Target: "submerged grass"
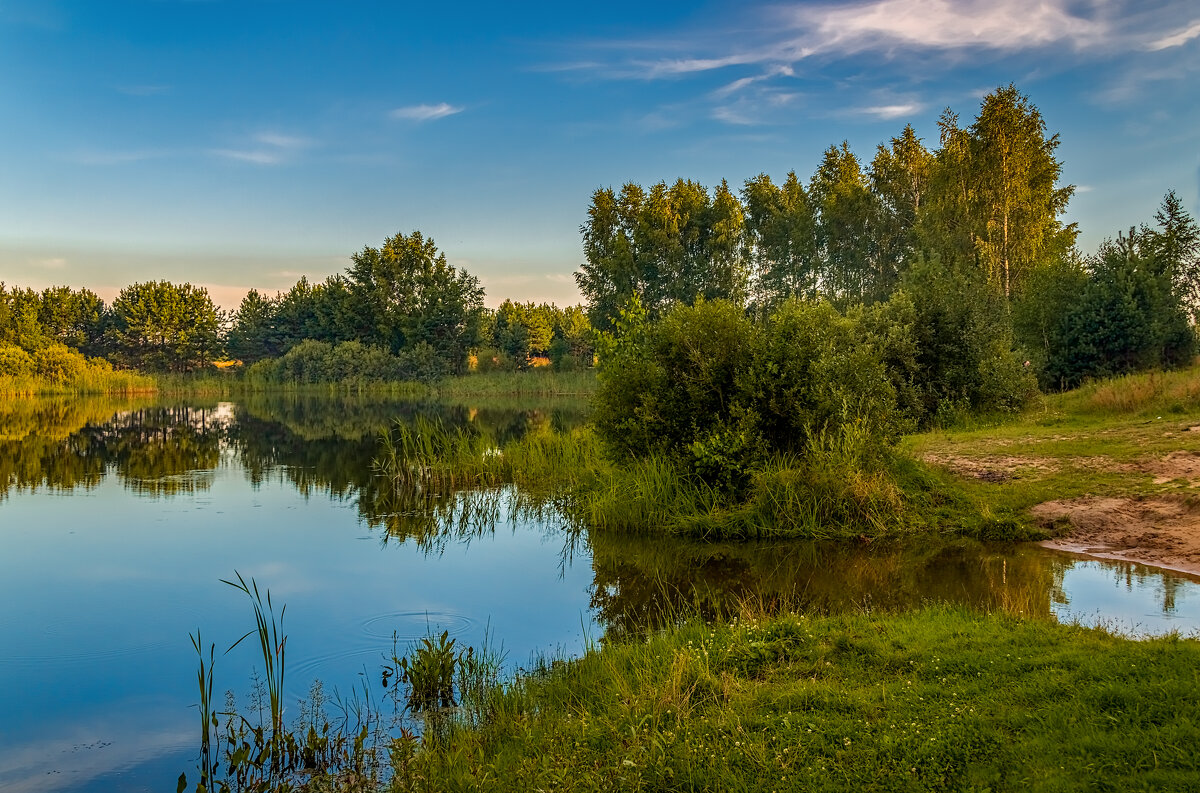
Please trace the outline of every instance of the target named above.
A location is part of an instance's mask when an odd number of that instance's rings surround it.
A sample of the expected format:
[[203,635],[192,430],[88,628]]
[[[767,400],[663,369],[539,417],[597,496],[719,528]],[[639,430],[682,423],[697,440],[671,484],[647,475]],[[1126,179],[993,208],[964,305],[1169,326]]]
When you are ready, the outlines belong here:
[[864,459],[861,445],[845,434],[820,438],[805,457],[779,455],[757,468],[745,494],[732,494],[711,485],[670,459],[652,456],[617,465],[610,461],[596,435],[586,426],[569,432],[538,431],[501,447],[472,428],[456,428],[419,418],[415,423],[398,423],[382,440],[375,467],[400,492],[446,493],[458,489],[516,485],[525,496],[553,500],[577,527],[606,531],[679,535],[713,540],[758,538],[871,539],[933,530],[991,538],[1029,537],[1032,533],[1020,520],[975,501],[948,477],[941,477],[901,455]]

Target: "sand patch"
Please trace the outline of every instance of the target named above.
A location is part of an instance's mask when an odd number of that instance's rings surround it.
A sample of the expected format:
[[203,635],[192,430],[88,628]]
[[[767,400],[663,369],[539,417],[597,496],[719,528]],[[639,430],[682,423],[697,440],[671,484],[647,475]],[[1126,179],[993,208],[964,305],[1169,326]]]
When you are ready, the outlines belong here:
[[1200,484],[1200,452],[1188,451],[1175,451],[1162,458],[1150,461],[1143,466],[1143,470],[1153,475],[1155,484],[1163,484],[1177,480],[1187,481],[1191,485]]
[[947,468],[956,475],[992,482],[1002,482],[1017,478],[1020,474],[1028,472],[1050,472],[1058,469],[1058,462],[1052,459],[1008,456],[969,457],[950,454],[930,454],[923,458],[926,462]]
[[1164,496],[1143,498],[1088,497],[1043,503],[1031,509],[1031,515],[1046,527],[1063,532],[1058,538],[1041,543],[1047,547],[1105,558],[1118,559],[1200,574],[1200,504],[1184,498]]

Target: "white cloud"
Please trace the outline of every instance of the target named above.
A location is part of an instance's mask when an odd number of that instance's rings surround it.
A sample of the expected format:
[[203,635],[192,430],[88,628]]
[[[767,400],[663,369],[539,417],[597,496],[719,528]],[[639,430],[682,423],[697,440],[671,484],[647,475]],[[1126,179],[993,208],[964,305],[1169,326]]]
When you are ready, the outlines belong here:
[[262,132],[253,137],[258,142],[272,147],[286,149],[295,149],[304,148],[312,144],[305,138],[286,135],[274,132]]
[[215,149],[210,152],[216,156],[228,159],[263,165],[274,165],[283,162],[284,158],[280,152],[260,150]]
[[924,105],[914,102],[910,102],[857,108],[851,112],[855,114],[871,116],[880,120],[891,120],[913,115],[923,109]]
[[[792,1],[758,16],[742,15],[737,33],[714,29],[696,30],[673,39],[611,42],[595,45],[628,54],[624,63],[579,62],[574,68],[590,68],[608,78],[662,79],[735,67],[760,66],[764,75],[743,77],[716,90],[716,99],[785,70],[789,75],[793,65],[817,55],[847,57],[870,51],[889,58],[907,52],[957,53],[982,50],[1003,53],[1050,50],[1085,52],[1174,48],[1200,37],[1200,19],[1181,25],[1180,13],[1187,13],[1186,3],[1175,3],[1152,14],[1131,0],[863,0],[853,2],[812,4]],[[660,57],[647,57],[646,52],[658,52]]]
[[251,136],[252,147],[240,148],[222,148],[210,150],[210,154],[227,159],[262,165],[278,165],[290,161],[295,154],[314,145],[310,139],[285,134],[273,131],[262,131]]
[[44,269],[51,269],[56,270],[65,268],[67,264],[67,259],[59,257],[39,259],[31,259],[27,262],[32,266]]
[[1080,16],[1071,9],[1077,5],[1060,0],[877,0],[853,5],[802,7],[791,12],[794,27],[805,31],[804,46],[813,51],[831,51],[849,53],[902,46],[923,49],[958,49],[976,47],[1004,50],[1017,50],[1064,44],[1081,49],[1104,42],[1114,33],[1105,19]]
[[463,112],[465,108],[461,106],[454,106],[443,102],[436,104],[422,104],[403,107],[392,110],[389,115],[393,118],[422,122],[440,119],[452,115]]
[[1189,41],[1200,37],[1200,19],[1193,22],[1188,26],[1151,42],[1147,46],[1147,50],[1156,51],[1181,46]]

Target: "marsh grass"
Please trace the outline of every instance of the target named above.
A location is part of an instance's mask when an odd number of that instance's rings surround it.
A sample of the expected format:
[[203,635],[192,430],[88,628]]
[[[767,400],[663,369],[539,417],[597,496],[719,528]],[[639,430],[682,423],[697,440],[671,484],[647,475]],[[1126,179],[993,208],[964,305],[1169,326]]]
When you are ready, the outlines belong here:
[[[499,690],[504,649],[494,647],[488,630],[480,648],[459,649],[447,633],[425,637],[402,652],[394,638],[391,664],[384,665],[382,679],[383,697],[376,696],[366,678],[344,698],[335,690],[332,703],[341,716],[330,719],[322,683],[314,681],[307,700],[299,701],[299,716],[290,728],[284,722],[283,684],[285,679],[287,635],[282,631],[286,605],[276,614],[270,592],[235,571],[236,581],[222,581],[248,595],[255,615],[255,627],[232,644],[227,653],[250,637],[257,637],[264,673],[253,673],[248,715],[258,714],[257,723],[238,711],[233,691],[227,692],[224,711],[217,710],[213,700],[215,645],[205,647],[199,630],[189,637],[198,656],[199,712],[201,727],[196,793],[280,793],[284,791],[378,791],[394,789],[398,771],[408,775],[419,746],[434,747],[456,730],[481,726],[491,711],[491,702]],[[188,789],[187,773],[178,777],[177,792]]]
[[1194,366],[1185,369],[1143,373],[1090,382],[1074,390],[1045,398],[1050,409],[1073,415],[1114,416],[1177,414],[1200,411],[1200,367]]
[[105,366],[89,366],[65,378],[49,378],[30,375],[0,375],[0,398],[23,398],[54,395],[69,396],[100,395],[133,396],[152,394],[157,391],[156,381],[152,377],[128,371],[117,371]]
[[501,446],[472,427],[454,427],[419,417],[415,422],[398,422],[383,438],[374,464],[377,472],[390,481],[396,502],[415,504],[424,499],[434,506],[450,502],[432,497],[516,485],[515,495],[527,505],[540,504],[559,510],[573,529],[680,535],[711,540],[789,538],[870,540],[927,531],[949,532],[1001,539],[1033,536],[1020,520],[974,501],[949,478],[937,476],[905,457],[872,450],[852,429],[836,434],[817,434],[805,456],[777,454],[755,468],[746,494],[733,494],[712,485],[675,460],[653,454],[618,465],[611,462],[593,431],[588,426],[567,432],[541,431]]

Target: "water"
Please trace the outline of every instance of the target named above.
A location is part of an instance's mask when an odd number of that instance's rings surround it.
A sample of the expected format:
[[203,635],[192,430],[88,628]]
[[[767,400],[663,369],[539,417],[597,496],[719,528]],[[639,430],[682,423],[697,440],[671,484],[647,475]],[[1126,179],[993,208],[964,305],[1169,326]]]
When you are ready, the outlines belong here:
[[374,682],[391,648],[443,629],[462,644],[503,643],[509,667],[527,664],[534,653],[577,655],[588,636],[643,628],[683,609],[715,616],[747,598],[821,611],[845,608],[902,608],[933,600],[1094,623],[1136,634],[1200,629],[1200,584],[1184,576],[1117,562],[1088,560],[1035,547],[957,541],[936,545],[819,546],[810,543],[706,544],[626,537],[573,535],[555,513],[517,509],[508,491],[488,493],[493,512],[487,521],[449,497],[435,519],[398,502],[370,467],[379,434],[393,419],[425,414],[485,431],[499,440],[572,426],[586,417],[582,405],[419,406],[355,399],[327,400],[257,397],[238,402],[32,401],[0,404],[0,694],[0,790],[169,790],[180,772],[192,770],[196,749],[196,657],[187,635],[198,630],[217,647],[216,690],[233,689],[244,704],[255,659],[249,643],[222,655],[254,622],[245,595],[220,582],[238,573],[258,580],[286,610],[289,715],[317,677],[344,696]]

